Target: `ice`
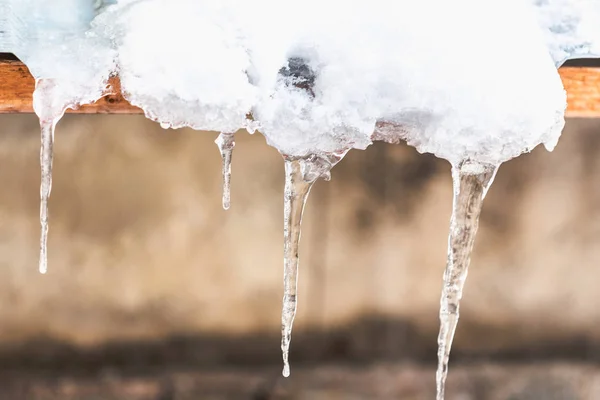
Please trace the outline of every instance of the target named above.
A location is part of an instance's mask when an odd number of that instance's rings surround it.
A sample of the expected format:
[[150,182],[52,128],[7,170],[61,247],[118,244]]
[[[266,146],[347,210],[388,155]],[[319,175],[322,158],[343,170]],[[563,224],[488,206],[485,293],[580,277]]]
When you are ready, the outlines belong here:
[[223,194],[222,195],[222,206],[227,211],[230,207],[230,193],[231,171],[232,152],[235,146],[234,133],[221,133],[215,141],[219,149],[222,159]]
[[[458,322],[459,308],[484,196],[500,164],[532,149],[542,143],[550,150],[556,145],[564,124],[566,96],[554,63],[547,50],[543,36],[536,23],[532,8],[523,3],[509,1],[500,3],[460,1],[436,6],[436,14],[427,19],[428,10],[416,7],[404,13],[398,29],[407,30],[406,37],[413,39],[399,44],[403,59],[381,59],[377,65],[384,64],[398,71],[398,76],[384,75],[386,91],[380,92],[382,98],[388,97],[390,108],[380,119],[373,139],[395,143],[403,139],[422,152],[430,152],[451,162],[454,181],[454,203],[449,236],[448,257],[440,306],[440,327],[438,346],[437,399],[443,400],[451,346]],[[428,32],[444,32],[439,35],[428,35]],[[426,1],[421,4],[425,7],[433,5]],[[511,29],[505,29],[509,20]]]
[[41,179],[40,196],[41,200],[40,209],[40,218],[41,228],[40,247],[39,272],[43,274],[47,273],[47,248],[48,226],[48,202],[51,190],[52,182],[52,173],[53,151],[54,134],[56,125],[63,115],[66,109],[63,104],[56,105],[52,103],[57,99],[53,92],[57,88],[52,80],[41,79],[36,82],[36,89],[34,101],[36,109],[40,110],[41,144],[40,157],[41,171]]
[[[232,134],[241,128],[254,129],[253,123],[247,117],[256,101],[257,90],[249,81],[248,72],[250,61],[244,35],[242,31],[241,14],[235,12],[235,1],[148,0],[144,1],[121,1],[116,5],[108,8],[94,22],[94,32],[112,42],[117,54],[116,63],[124,96],[130,103],[143,109],[147,117],[159,123],[163,129],[189,127],[198,130],[222,132],[217,141],[223,160],[223,208],[228,209],[230,205],[230,164],[234,143]],[[192,47],[189,42],[190,38],[195,38]]]
[[92,4],[74,0],[62,0],[54,2],[39,0],[4,0],[2,7],[9,11],[7,27],[10,31],[5,37],[9,38],[10,50],[26,63],[37,82],[33,98],[34,109],[40,120],[41,134],[41,144],[40,159],[41,164],[40,213],[41,232],[39,269],[42,274],[47,272],[48,201],[51,192],[54,131],[57,124],[68,108],[76,108],[83,104],[94,102],[106,93],[109,75],[113,67],[113,54],[107,42],[88,32],[89,24],[94,15]]
[[580,58],[589,58],[600,57],[600,0],[532,0],[537,10],[539,22],[545,34],[549,49],[557,68],[569,59]]
[[41,152],[40,156],[41,170],[41,185],[40,192],[41,202],[40,217],[41,229],[40,250],[39,271],[44,275],[47,271],[47,250],[48,224],[48,202],[51,190],[52,180],[53,147],[55,127],[68,108],[75,108],[82,104],[92,102],[104,94],[107,76],[100,78],[99,85],[89,90],[90,81],[78,84],[75,80],[69,81],[57,74],[53,74],[56,78],[37,78],[34,94],[34,109],[40,120],[41,134]]
[[284,290],[282,316],[282,339],[281,346],[284,364],[283,374],[286,378],[290,375],[289,356],[289,350],[291,338],[292,328],[297,308],[297,286],[299,255],[299,244],[301,233],[301,224],[303,212],[309,192],[314,181],[304,181],[302,174],[301,160],[285,160],[285,169],[284,210]]
[[[253,110],[253,114],[260,124],[260,130],[270,145],[274,147],[284,156],[286,175],[284,198],[284,291],[282,314],[282,338],[281,347],[284,361],[283,376],[290,376],[289,352],[292,329],[297,307],[297,286],[302,212],[311,187],[319,177],[329,179],[330,170],[352,148],[366,148],[371,142],[370,137],[374,128],[377,115],[369,105],[369,99],[364,97],[360,86],[354,87],[353,77],[359,70],[351,68],[352,59],[348,57],[351,53],[337,52],[337,45],[343,42],[344,30],[324,41],[315,34],[325,27],[324,20],[316,21],[314,15],[303,15],[308,9],[324,11],[322,7],[314,8],[305,3],[293,20],[305,23],[311,32],[298,33],[303,30],[297,26],[287,26],[284,31],[297,33],[296,37],[290,35],[280,40],[271,53],[263,51],[268,48],[268,43],[261,41],[279,33],[275,31],[270,35],[260,32],[250,36],[261,44],[253,54],[254,67],[250,76],[259,89],[259,100]],[[342,28],[345,21],[338,15],[330,21],[336,21]],[[317,17],[332,14],[316,12]],[[284,21],[291,22],[290,17],[283,17]]]
[[[429,152],[450,161],[455,169],[467,162],[495,167],[543,142],[550,149],[557,143],[563,123],[566,96],[530,3],[519,0],[492,2],[461,0],[450,3],[439,0],[390,2],[381,0],[348,4],[309,0],[294,8],[290,3],[259,0],[251,3],[240,1],[147,0],[143,1],[122,1],[106,10],[95,22],[96,32],[116,45],[118,71],[126,98],[144,109],[147,116],[167,127],[189,127],[228,133],[250,125],[246,115],[250,110],[262,134],[284,157],[286,165],[286,219],[282,348],[288,374],[287,355],[296,302],[297,254],[301,212],[311,183],[324,173],[298,178],[298,165],[322,165],[327,172],[352,148],[367,148],[378,120],[375,139],[393,142],[405,140],[422,152]],[[227,203],[229,158],[224,135],[220,138],[224,170],[224,207]],[[185,38],[198,38],[192,47]],[[158,50],[169,48],[169,56]]]
[[292,328],[297,308],[297,290],[299,255],[299,245],[301,234],[301,225],[304,207],[310,190],[317,179],[322,178],[329,180],[331,167],[341,159],[333,158],[325,160],[316,156],[304,158],[285,157],[284,216],[284,290],[282,316],[282,336],[281,347],[283,356],[284,366],[282,373],[284,377],[289,377],[290,373],[289,356]]
[[[252,28],[266,26],[259,22],[248,30],[252,68],[248,71],[252,82],[258,89],[258,100],[253,109],[253,115],[268,143],[279,151],[285,159],[286,177],[284,199],[284,291],[282,315],[282,351],[284,363],[283,376],[290,375],[289,354],[292,328],[297,306],[297,294],[298,260],[302,213],[311,187],[319,177],[329,179],[330,170],[352,148],[366,148],[371,142],[370,138],[376,122],[376,114],[369,104],[369,99],[362,95],[362,88],[353,86],[354,74],[361,72],[352,68],[351,53],[338,52],[339,44],[343,42],[344,30],[337,31],[342,34],[329,37],[323,35],[326,25],[325,16],[332,16],[333,9],[325,13],[322,7],[312,8],[310,4],[303,4],[302,8],[295,11],[294,19],[284,14],[274,20],[285,21],[287,26],[269,26],[272,31]],[[331,20],[341,27],[349,20],[339,15]],[[311,16],[310,9],[322,11]],[[264,9],[265,14],[275,12]],[[278,38],[273,46],[273,36]],[[302,21],[296,26],[293,21]]]
[[[167,127],[177,128],[187,126],[196,129],[222,132],[217,141],[223,160],[223,208],[230,208],[230,167],[234,132],[243,127],[251,131],[258,127],[269,143],[284,156],[286,168],[284,256],[284,297],[282,315],[282,349],[284,361],[284,375],[289,375],[288,353],[296,307],[296,288],[301,216],[311,186],[320,177],[328,178],[330,169],[353,147],[364,148],[369,145],[376,119],[375,113],[363,114],[362,110],[371,111],[366,98],[359,104],[352,104],[353,97],[347,92],[352,77],[343,73],[346,59],[338,57],[329,58],[327,49],[333,51],[342,38],[328,42],[328,48],[313,35],[289,18],[290,9],[270,1],[258,1],[250,5],[240,1],[179,1],[150,0],[143,2],[126,1],[108,9],[94,22],[98,34],[111,40],[116,46],[118,72],[126,99],[143,109],[148,117]],[[187,38],[198,38],[191,50]],[[170,49],[168,58],[157,49]],[[295,21],[303,20],[300,12],[293,16]],[[158,29],[166,20],[169,28]],[[251,112],[256,124],[246,117]]]
[[298,259],[302,214],[310,189],[316,180],[321,177],[329,180],[331,168],[352,148],[363,148],[370,144],[370,133],[374,129],[375,119],[366,120],[353,119],[354,113],[344,113],[344,109],[338,107],[329,95],[336,91],[326,90],[320,85],[321,70],[316,71],[318,65],[315,58],[309,58],[309,54],[295,51],[291,53],[287,61],[277,72],[277,79],[262,78],[262,82],[274,82],[273,89],[264,91],[269,95],[262,97],[254,110],[254,116],[260,121],[261,131],[269,143],[281,152],[285,160],[286,179],[284,197],[284,291],[282,315],[282,341],[281,345],[284,363],[283,376],[288,377],[290,373],[289,352],[292,328],[297,306],[297,293]]
[[41,239],[40,271],[46,271],[46,246],[54,128],[66,109],[92,102],[106,93],[109,75],[118,73],[125,98],[164,128],[190,128],[220,132],[217,143],[223,158],[223,207],[228,209],[233,131],[259,129],[267,142],[283,155],[286,173],[284,206],[284,292],[282,318],[283,375],[289,375],[289,349],[297,302],[298,258],[302,213],[311,187],[318,178],[329,179],[330,169],[352,149],[365,149],[372,141],[407,142],[421,152],[427,152],[449,161],[453,170],[455,193],[449,240],[449,253],[440,311],[438,399],[442,399],[451,345],[458,319],[458,310],[483,199],[499,165],[543,143],[550,150],[556,145],[564,123],[566,95],[555,67],[568,58],[598,54],[598,0],[506,0],[500,1],[446,0],[344,2],[338,1],[306,0],[300,3],[268,0],[152,0],[88,1],[0,0],[0,21],[11,29],[0,36],[0,48],[9,47],[28,65],[37,81],[33,107],[40,118],[42,134]]
[[440,329],[438,339],[438,368],[436,376],[437,386],[437,400],[443,400],[451,346],[459,319],[459,309],[478,225],[479,216],[481,211],[485,195],[492,183],[497,171],[497,166],[475,163],[467,161],[452,167],[453,187],[454,191],[452,212],[448,242],[448,255],[440,306]]

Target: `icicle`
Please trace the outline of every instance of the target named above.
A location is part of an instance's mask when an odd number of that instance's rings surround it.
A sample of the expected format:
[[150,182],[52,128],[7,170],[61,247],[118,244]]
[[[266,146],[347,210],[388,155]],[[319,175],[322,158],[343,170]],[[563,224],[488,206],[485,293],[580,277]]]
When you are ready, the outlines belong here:
[[57,106],[55,100],[54,94],[55,84],[52,80],[37,80],[34,95],[34,108],[40,120],[41,136],[41,148],[40,153],[41,175],[40,197],[41,201],[40,208],[40,222],[41,226],[40,249],[39,272],[43,274],[47,273],[47,256],[48,220],[48,202],[52,185],[52,173],[53,153],[54,133],[56,125],[65,113],[66,106]]
[[498,166],[465,161],[452,168],[454,194],[453,199],[453,206],[448,243],[448,255],[440,306],[440,329],[438,339],[438,368],[436,377],[437,383],[437,400],[443,400],[444,396],[450,351],[459,316],[459,304],[467,274],[475,237],[478,227],[478,222],[484,198],[497,172]]
[[301,233],[301,224],[304,207],[311,188],[317,179],[321,177],[326,180],[330,180],[330,170],[341,158],[327,160],[316,156],[305,158],[290,158],[284,157],[285,163],[284,219],[284,290],[282,316],[282,340],[281,344],[284,365],[283,376],[287,378],[290,374],[289,351],[292,329],[297,307],[297,284],[299,257],[299,244]]
[[48,225],[48,201],[50,194],[52,183],[52,172],[53,150],[54,131],[55,125],[54,121],[46,121],[40,120],[41,130],[41,150],[40,154],[41,170],[41,182],[40,195],[41,199],[40,214],[41,232],[40,247],[39,272],[43,274],[47,273],[47,247]]
[[235,146],[234,133],[226,133],[222,132],[215,141],[221,154],[222,160],[223,189],[222,200],[223,209],[228,210],[230,207],[230,193],[231,171],[232,152]]

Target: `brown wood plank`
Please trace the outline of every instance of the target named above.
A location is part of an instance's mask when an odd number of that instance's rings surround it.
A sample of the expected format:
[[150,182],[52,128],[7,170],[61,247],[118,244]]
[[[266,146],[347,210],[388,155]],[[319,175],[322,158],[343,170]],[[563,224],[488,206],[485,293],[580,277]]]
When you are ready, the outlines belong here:
[[[35,82],[28,69],[24,64],[18,61],[8,60],[0,60],[0,114],[5,113],[33,113],[32,95],[35,87]],[[67,113],[102,114],[139,114],[144,112],[140,109],[133,106],[126,101],[121,94],[119,78],[111,78],[109,82],[110,86],[109,90],[105,96],[93,104],[83,106],[76,110],[68,110]]]
[[[568,95],[568,102],[567,117],[600,117],[600,68],[564,67],[559,70],[564,85]],[[32,95],[35,83],[26,66],[19,61],[9,60],[0,60],[0,113],[33,113],[32,102]],[[120,83],[118,78],[112,78],[110,93],[93,104],[84,106],[77,110],[71,110],[67,112],[76,113],[103,114],[139,114],[143,111],[129,104],[122,96],[120,92]]]

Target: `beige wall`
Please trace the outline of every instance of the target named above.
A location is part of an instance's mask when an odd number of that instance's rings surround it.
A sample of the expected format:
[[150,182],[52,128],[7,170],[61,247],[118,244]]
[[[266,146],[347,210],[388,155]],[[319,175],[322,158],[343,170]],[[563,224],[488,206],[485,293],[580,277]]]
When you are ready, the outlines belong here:
[[[220,205],[220,162],[214,133],[163,130],[139,116],[67,116],[58,126],[56,137],[54,183],[50,206],[49,275],[42,276],[37,273],[39,230],[39,138],[35,116],[0,116],[0,343],[46,337],[81,344],[97,344],[116,339],[162,338],[173,334],[279,332],[282,283],[282,212],[283,162],[275,150],[267,146],[260,135],[239,134],[234,155],[231,210],[224,212]],[[508,348],[530,342],[576,336],[600,339],[600,120],[571,120],[554,154],[540,148],[503,166],[486,199],[479,236],[464,299],[457,343],[458,348]],[[451,203],[450,165],[404,146],[376,145],[363,152],[353,151],[333,171],[333,181],[317,183],[308,201],[301,247],[300,301],[296,329],[312,326],[332,328],[371,314],[402,319],[427,336],[437,331],[437,315]]]

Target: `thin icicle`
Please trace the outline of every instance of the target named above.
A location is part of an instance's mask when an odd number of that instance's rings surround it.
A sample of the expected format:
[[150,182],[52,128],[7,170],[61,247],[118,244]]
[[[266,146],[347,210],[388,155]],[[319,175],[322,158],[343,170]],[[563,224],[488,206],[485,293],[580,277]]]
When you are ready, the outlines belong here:
[[230,193],[231,171],[232,152],[235,146],[234,133],[228,133],[222,132],[215,141],[219,149],[222,159],[223,190],[222,197],[222,204],[224,209],[227,210],[230,208]]
[[453,201],[453,206],[448,243],[448,255],[440,306],[440,329],[438,339],[438,367],[436,376],[437,386],[437,400],[444,400],[445,384],[448,371],[448,364],[451,347],[459,316],[459,305],[468,271],[473,246],[478,226],[478,222],[484,198],[494,179],[498,166],[480,164],[475,162],[465,161],[457,166],[453,165],[452,170],[454,192]]
[[311,188],[317,179],[321,177],[326,180],[330,179],[330,169],[340,158],[334,161],[313,156],[308,158],[285,158],[284,224],[284,290],[282,316],[282,339],[281,346],[284,364],[283,377],[290,376],[289,353],[292,329],[297,307],[297,286],[299,255],[299,244],[301,233],[301,224],[304,207]]
[[52,183],[52,173],[53,151],[54,132],[55,124],[53,121],[46,121],[40,120],[41,130],[41,149],[40,154],[41,172],[41,176],[40,199],[41,197],[40,214],[41,232],[40,245],[39,272],[43,274],[47,273],[47,248],[48,226],[48,200],[50,195]]
[[66,106],[57,106],[54,96],[55,84],[52,80],[38,80],[36,83],[36,89],[34,93],[34,107],[40,121],[41,135],[41,147],[40,154],[41,174],[40,197],[41,201],[40,208],[40,220],[41,228],[40,247],[39,272],[43,274],[47,273],[47,242],[49,225],[48,224],[48,202],[52,186],[52,172],[53,154],[54,134],[56,125],[65,113]]

